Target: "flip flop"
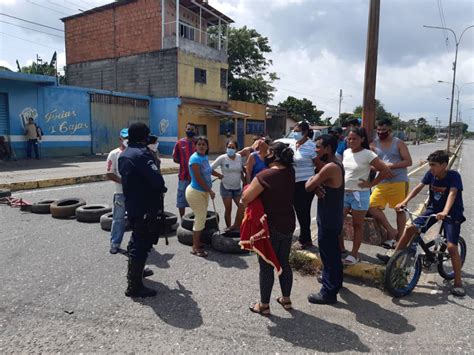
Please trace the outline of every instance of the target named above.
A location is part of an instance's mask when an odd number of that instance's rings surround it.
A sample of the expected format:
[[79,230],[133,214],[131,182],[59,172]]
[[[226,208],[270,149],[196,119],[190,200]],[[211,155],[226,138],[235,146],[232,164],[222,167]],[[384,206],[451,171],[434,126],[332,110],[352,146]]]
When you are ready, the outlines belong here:
[[458,287],[453,287],[451,290],[451,294],[457,297],[463,297],[467,294],[466,293],[465,289],[461,286],[456,286]]
[[277,297],[276,299],[277,303],[279,303],[285,310],[289,311],[293,309],[291,301],[287,302],[284,302],[282,297]]
[[[269,316],[270,314],[270,307],[268,306],[261,306],[263,305],[259,302],[257,302],[249,306],[249,309],[251,312],[259,314],[263,316]],[[259,307],[258,310],[254,308],[257,306],[258,303]]]
[[193,255],[200,257],[207,257],[208,255],[209,254],[205,251],[201,250],[192,250],[190,253]]
[[346,265],[355,265],[360,262],[360,260],[359,258],[355,258],[351,255],[349,255],[344,259],[343,260],[343,264]]

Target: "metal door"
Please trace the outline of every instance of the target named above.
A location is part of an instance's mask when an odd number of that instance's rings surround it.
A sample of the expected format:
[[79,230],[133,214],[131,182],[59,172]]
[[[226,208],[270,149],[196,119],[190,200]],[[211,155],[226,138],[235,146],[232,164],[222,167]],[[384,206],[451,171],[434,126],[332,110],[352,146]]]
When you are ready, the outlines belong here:
[[131,123],[140,121],[149,125],[149,102],[148,100],[101,94],[91,94],[91,121],[92,143],[92,151],[94,154],[99,153],[107,153],[118,147],[119,132],[123,128],[129,127]]
[[10,134],[9,129],[9,125],[8,104],[8,98],[7,94],[3,93],[0,93],[0,136],[3,136],[7,138]]
[[245,132],[244,127],[245,129],[244,119],[237,119],[237,142],[239,146],[239,149],[242,149],[244,146],[244,140]]

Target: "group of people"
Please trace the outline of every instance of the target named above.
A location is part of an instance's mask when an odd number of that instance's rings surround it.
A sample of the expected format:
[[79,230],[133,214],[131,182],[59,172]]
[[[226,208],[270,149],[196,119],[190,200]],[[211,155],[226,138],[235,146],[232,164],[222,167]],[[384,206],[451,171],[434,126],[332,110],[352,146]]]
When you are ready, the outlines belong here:
[[[377,126],[377,138],[370,146],[365,130],[356,123],[347,129],[346,137],[338,127],[312,141],[312,133],[308,122],[299,122],[294,128],[295,141],[289,145],[256,135],[253,144],[240,150],[236,141],[229,139],[226,145],[226,152],[210,164],[208,156],[210,142],[204,137],[196,137],[196,126],[190,122],[186,126],[186,136],[176,143],[172,159],[179,164],[177,203],[181,219],[184,215],[186,207],[191,207],[194,215],[192,254],[201,257],[208,256],[201,244],[201,234],[205,227],[209,199],[215,199],[212,177],[220,179],[220,192],[225,208],[225,224],[229,230],[240,228],[246,205],[259,198],[262,202],[269,231],[271,244],[282,269],[279,278],[282,295],[275,300],[286,310],[291,309],[292,272],[289,262],[290,248],[308,249],[312,246],[311,231],[311,207],[314,196],[318,199],[317,218],[319,250],[324,267],[320,281],[322,285],[320,292],[308,295],[309,302],[320,304],[335,303],[343,281],[343,264],[353,265],[359,262],[358,252],[362,241],[364,218],[368,212],[385,227],[390,238],[388,248],[403,247],[413,230],[405,227],[406,219],[402,207],[420,190],[419,185],[409,196],[407,168],[413,163],[405,143],[391,134],[391,121],[382,119]],[[166,189],[147,139],[150,132],[143,129],[143,136],[132,138],[133,124],[128,131],[128,149],[124,143],[119,152],[117,180],[112,179],[123,186],[123,197],[117,190],[113,206],[123,205],[121,198],[125,197],[125,205],[133,232],[129,247],[129,285],[126,295],[150,296],[154,291],[146,288],[141,281],[147,252],[152,245],[148,239],[144,244],[140,242],[142,235],[152,236],[153,223],[143,223],[151,215],[155,216],[160,208],[136,211],[139,196],[148,201],[153,196],[162,201]],[[438,214],[438,218],[459,227],[463,220],[460,177],[452,172],[444,174],[441,168],[422,180],[423,185],[428,184],[433,191],[433,201],[437,199],[430,211]],[[274,269],[265,259],[259,255],[260,275],[260,301],[251,305],[250,311],[264,315],[270,313],[270,301],[274,280]],[[460,230],[456,228],[445,228],[448,235],[448,249],[451,254],[456,275],[453,293],[459,295],[463,292],[456,245]],[[352,250],[346,252],[341,235],[345,216],[351,212],[354,229],[354,240]],[[387,204],[397,212],[397,228],[391,226],[383,211]],[[112,228],[111,254],[120,246],[121,238],[114,237],[115,207]],[[446,170],[445,157],[430,155],[430,167],[438,163]],[[300,226],[300,234],[297,242],[291,246],[297,218]],[[148,182],[134,189],[126,187],[127,181],[139,184],[139,176]],[[455,208],[458,212],[455,219],[443,218]],[[236,220],[232,221],[232,204],[237,206]],[[129,202],[127,192],[134,193],[133,202]],[[155,194],[145,194],[147,188],[154,190]],[[387,256],[380,254],[379,259],[387,262]],[[121,134],[122,144],[126,138],[124,129]],[[140,261],[134,270],[133,258]],[[117,169],[114,163],[108,163],[110,169]],[[443,186],[443,192],[433,186]],[[141,164],[131,163],[136,158]]]

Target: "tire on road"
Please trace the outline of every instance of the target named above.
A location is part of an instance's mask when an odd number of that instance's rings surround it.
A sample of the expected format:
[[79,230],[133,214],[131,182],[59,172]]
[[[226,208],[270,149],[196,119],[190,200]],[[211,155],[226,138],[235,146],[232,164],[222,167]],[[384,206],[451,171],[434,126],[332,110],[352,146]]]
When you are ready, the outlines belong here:
[[11,191],[8,189],[0,189],[0,198],[10,197],[11,195]]
[[53,218],[66,219],[75,216],[75,210],[81,206],[86,205],[86,200],[79,198],[65,198],[67,199],[62,199],[55,202],[50,205],[51,214]]
[[248,253],[248,251],[244,249],[243,250],[239,244],[240,238],[240,231],[236,231],[232,230],[233,231],[226,231],[221,234],[218,232],[213,233],[212,236],[211,244],[214,249],[220,252],[234,254],[241,254]]
[[[193,232],[192,230],[188,230],[184,228],[181,226],[179,226],[176,231],[176,234],[179,242],[185,245],[192,246],[193,242],[192,240],[193,236]],[[211,229],[209,230],[203,230],[201,236],[201,242],[205,244],[211,244],[212,234],[217,231],[215,229]]]
[[75,212],[76,220],[80,222],[91,223],[99,223],[101,216],[107,213],[112,211],[111,207],[105,204],[91,204],[89,205],[84,205],[77,208]]
[[51,204],[52,204],[58,200],[41,200],[31,205],[31,211],[32,213],[41,214],[49,214],[51,213],[50,208]]
[[[100,222],[101,228],[105,231],[111,231],[112,224],[113,218],[113,212],[109,212],[100,216]],[[125,216],[125,231],[130,231],[131,227],[129,222],[127,218],[127,216]]]
[[[204,230],[208,230],[212,229],[217,230],[218,228],[218,224],[219,216],[217,213],[217,222],[216,219],[216,213],[212,211],[207,211],[206,221]],[[182,219],[181,225],[184,229],[191,230],[193,229],[194,221],[194,214],[192,211],[191,213],[185,214]]]
[[170,212],[166,212],[166,211],[164,212],[166,219],[165,217],[165,222],[166,228],[170,228],[177,223],[177,215]]

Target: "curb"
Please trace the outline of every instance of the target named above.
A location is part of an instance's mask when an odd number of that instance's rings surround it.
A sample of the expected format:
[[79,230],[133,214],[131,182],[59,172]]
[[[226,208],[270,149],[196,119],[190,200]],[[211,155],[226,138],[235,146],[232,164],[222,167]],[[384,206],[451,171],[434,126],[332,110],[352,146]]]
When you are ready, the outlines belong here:
[[[350,276],[356,278],[367,280],[376,281],[382,280],[385,270],[385,266],[366,262],[361,262],[357,264],[350,266],[344,266],[343,271],[344,275]],[[307,251],[296,251],[296,253],[300,253],[304,255],[304,257],[308,259],[308,263],[312,266],[321,270],[322,266],[322,262],[320,258],[315,254],[311,252]]]
[[[35,181],[17,182],[6,184],[0,184],[0,188],[4,189],[8,189],[12,191],[31,190],[41,188],[64,186],[87,183],[106,181],[107,180],[106,174],[98,174],[96,175],[92,175],[76,177],[72,177],[51,179],[39,180]],[[173,174],[178,172],[178,168],[173,167],[171,168],[162,168],[162,175]]]

